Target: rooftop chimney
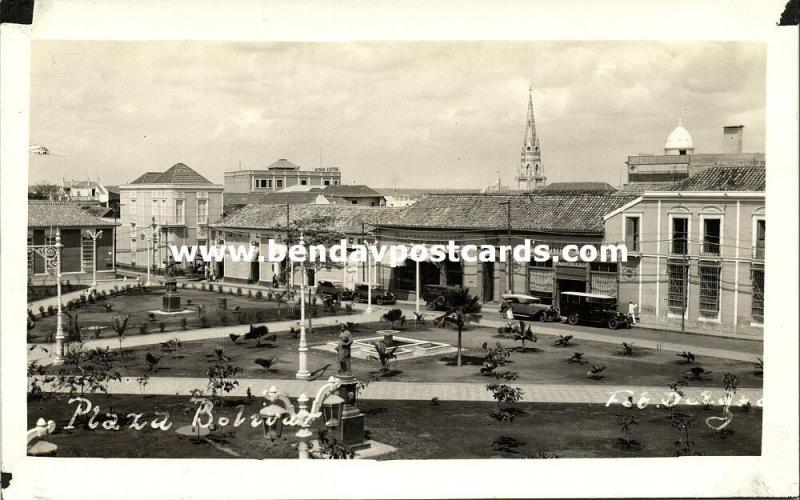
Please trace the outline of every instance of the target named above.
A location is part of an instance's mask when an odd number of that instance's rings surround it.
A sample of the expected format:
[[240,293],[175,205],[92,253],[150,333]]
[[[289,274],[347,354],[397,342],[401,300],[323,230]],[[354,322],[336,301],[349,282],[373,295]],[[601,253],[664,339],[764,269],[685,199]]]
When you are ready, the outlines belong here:
[[724,138],[723,153],[730,154],[742,153],[743,131],[744,125],[737,125],[735,126],[726,126],[723,128]]

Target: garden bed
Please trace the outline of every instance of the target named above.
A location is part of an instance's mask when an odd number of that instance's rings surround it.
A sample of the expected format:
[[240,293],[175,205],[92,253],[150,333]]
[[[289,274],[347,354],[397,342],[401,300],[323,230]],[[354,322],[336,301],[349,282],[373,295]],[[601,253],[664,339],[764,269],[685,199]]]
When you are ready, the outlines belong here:
[[[687,364],[673,352],[661,352],[661,358],[655,350],[634,347],[633,356],[624,356],[622,345],[574,339],[567,347],[555,347],[553,337],[540,335],[537,343],[527,342],[523,351],[520,344],[504,338],[491,328],[475,327],[464,333],[463,367],[455,367],[455,353],[391,361],[389,374],[380,372],[380,363],[376,360],[352,358],[351,362],[354,375],[361,380],[380,378],[384,380],[414,382],[457,382],[490,383],[494,378],[480,374],[486,353],[481,345],[494,346],[498,343],[514,349],[506,365],[499,367],[498,371],[512,370],[518,373],[518,383],[529,383],[658,386],[666,387],[678,380],[687,381],[691,387],[722,387],[722,376],[728,372],[740,378],[741,387],[762,387],[762,379],[753,363],[702,356],[698,356],[693,364]],[[168,353],[159,361],[157,373],[150,372],[145,357],[150,353],[157,356],[162,354],[159,344],[128,349],[116,363],[123,376],[136,377],[146,373],[153,376],[205,377],[208,368],[221,360],[217,354],[219,348],[225,362],[242,368],[241,378],[258,378],[294,379],[297,368],[299,338],[288,332],[270,332],[276,334],[275,340],[264,341],[260,347],[255,340],[240,340],[235,343],[229,338],[184,342],[178,351]],[[396,336],[455,345],[456,333],[452,330],[426,326],[414,327],[411,322]],[[307,353],[309,370],[316,371],[328,366],[328,374],[335,370],[337,357],[335,353],[312,348]],[[320,346],[338,339],[339,325],[317,327],[307,333],[309,346]],[[376,332],[391,327],[386,321],[358,324],[352,332],[355,339],[376,338]],[[599,380],[587,379],[586,374],[592,364],[606,367]],[[698,366],[709,372],[698,380],[690,380],[688,371]],[[267,370],[256,364],[255,359],[276,359],[271,369]],[[587,363],[571,363],[567,361],[576,352],[582,352]],[[174,336],[180,340],[180,331]]]
[[[132,287],[119,295],[98,299],[92,304],[90,299],[78,307],[74,307],[68,312],[77,313],[83,339],[117,337],[111,326],[114,315],[130,315],[125,335],[160,332],[177,332],[205,327],[198,312],[200,306],[206,306],[206,327],[256,323],[299,318],[299,304],[273,301],[265,295],[260,298],[254,293],[250,297],[245,290],[242,295],[218,292],[218,287],[212,291],[188,288],[178,288],[182,306],[188,311],[184,314],[162,314],[158,312],[162,305],[163,288],[153,287],[149,290]],[[42,310],[37,309],[30,312],[34,317],[33,329],[29,331],[29,342],[38,343],[51,341],[56,329],[55,306]],[[307,305],[307,314],[322,317],[332,313],[319,305]],[[226,309],[220,307],[221,299],[226,301]],[[342,308],[338,313],[344,316],[346,310]],[[81,299],[73,299],[73,304]],[[65,314],[65,331],[67,323]],[[107,304],[112,308],[107,310]]]
[[[496,408],[492,403],[437,401],[367,400],[359,404],[366,417],[366,428],[370,438],[397,448],[396,452],[378,458],[383,459],[526,458],[581,458],[672,457],[678,449],[674,442],[682,437],[681,430],[672,427],[669,411],[652,407],[641,410],[585,404],[518,404],[522,412],[513,422],[497,422],[488,415]],[[174,458],[296,458],[294,430],[286,428],[282,437],[272,443],[264,438],[262,428],[251,428],[249,416],[262,408],[262,399],[232,399],[222,407],[214,407],[214,417],[227,416],[233,422],[238,412],[236,405],[243,404],[243,415],[248,421],[235,429],[231,423],[203,439],[177,434],[177,429],[191,422],[195,409],[188,396],[117,396],[93,395],[88,398],[101,407],[99,422],[103,421],[106,412],[119,414],[121,430],[89,429],[80,424],[73,430],[63,430],[75,410],[75,404],[69,405],[65,396],[28,403],[28,426],[32,427],[39,417],[56,420],[58,429],[45,439],[59,446],[58,457]],[[696,407],[680,410],[696,421],[690,430],[691,453],[718,456],[760,455],[763,412],[755,407],[746,412],[735,410],[737,416],[729,428],[735,432],[725,436],[707,427],[704,420],[721,412],[718,407],[708,411]],[[156,412],[168,412],[172,427],[165,432],[148,426],[139,431],[129,429],[127,413],[142,413],[141,421],[151,422]],[[631,437],[639,446],[627,447],[621,441],[624,435],[617,421],[618,415],[634,415],[639,422],[632,427]]]

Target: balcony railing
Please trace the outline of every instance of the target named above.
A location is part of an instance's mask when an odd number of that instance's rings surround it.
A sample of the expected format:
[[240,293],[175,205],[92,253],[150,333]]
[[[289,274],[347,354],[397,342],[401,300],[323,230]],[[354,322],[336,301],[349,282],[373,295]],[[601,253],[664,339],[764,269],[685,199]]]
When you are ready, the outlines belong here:
[[721,247],[719,243],[711,242],[702,242],[700,250],[700,255],[708,257],[719,257],[720,255]]
[[752,255],[753,259],[760,260],[764,260],[765,251],[765,247],[761,245],[756,245],[752,247]]

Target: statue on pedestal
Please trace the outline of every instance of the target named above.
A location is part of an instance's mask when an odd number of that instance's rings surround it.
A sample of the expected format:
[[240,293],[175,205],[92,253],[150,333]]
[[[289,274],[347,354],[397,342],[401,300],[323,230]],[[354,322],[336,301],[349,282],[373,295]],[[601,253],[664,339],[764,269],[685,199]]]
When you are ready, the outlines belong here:
[[353,377],[351,369],[351,348],[353,341],[351,333],[347,330],[343,330],[339,337],[339,343],[337,347],[338,359],[339,363],[338,376],[341,378],[351,378]]

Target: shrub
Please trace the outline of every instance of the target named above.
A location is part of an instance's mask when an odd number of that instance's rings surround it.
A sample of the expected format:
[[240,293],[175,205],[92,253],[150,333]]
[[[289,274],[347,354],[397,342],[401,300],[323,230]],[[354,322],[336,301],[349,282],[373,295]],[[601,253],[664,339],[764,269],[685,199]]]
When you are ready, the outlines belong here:
[[143,335],[149,334],[149,325],[146,323],[141,323],[139,326],[139,333]]
[[186,330],[187,329],[188,321],[186,317],[182,317],[180,321],[181,328],[184,330]]
[[261,323],[264,321],[264,312],[261,310],[256,310],[254,314],[256,319],[256,322]]
[[187,287],[187,283],[182,281],[181,286],[182,289],[186,289]]
[[159,330],[160,332],[164,332],[166,327],[166,325],[164,321],[160,321],[158,325],[159,326]]
[[149,311],[148,316],[149,321],[154,322],[155,322],[157,318],[155,313],[154,312],[150,312]]
[[248,298],[253,298],[253,294],[252,290],[249,289],[247,293]]
[[257,299],[261,299],[263,298],[263,294],[262,291],[258,290],[257,292],[256,290],[255,298]]
[[[36,321],[36,317],[32,311],[31,309],[27,309],[27,314],[28,318],[31,322],[35,322]],[[44,316],[44,312],[42,312],[42,316]]]
[[221,326],[227,326],[228,321],[228,317],[226,313],[221,311],[218,316],[218,320],[219,320]]
[[267,292],[267,299],[268,301],[272,301],[274,296],[273,297],[273,292],[269,291],[271,292]]
[[[207,289],[206,284],[204,283],[202,283],[200,289],[204,291]],[[212,287],[214,286],[212,285],[211,285]]]
[[55,306],[49,305],[47,308],[47,312],[49,316],[53,316],[57,312],[57,308]]
[[383,315],[382,319],[389,322],[394,330],[396,322],[400,322],[401,327],[405,322],[405,317],[401,309],[396,308],[390,310],[385,314]]
[[378,360],[380,364],[380,371],[385,373],[390,371],[389,364],[392,359],[396,359],[395,352],[399,347],[395,347],[387,348],[387,347],[384,341],[379,341],[372,344],[378,357],[370,355],[369,358],[374,360]]
[[39,306],[39,311],[42,317],[45,317],[45,310],[44,306]]
[[480,370],[481,375],[493,375],[496,369],[500,366],[504,366],[507,362],[511,354],[512,350],[504,347],[498,342],[494,348],[483,347],[486,352],[484,359],[484,365]]
[[96,302],[95,294],[90,294],[88,297],[88,303],[91,304],[95,304]]

